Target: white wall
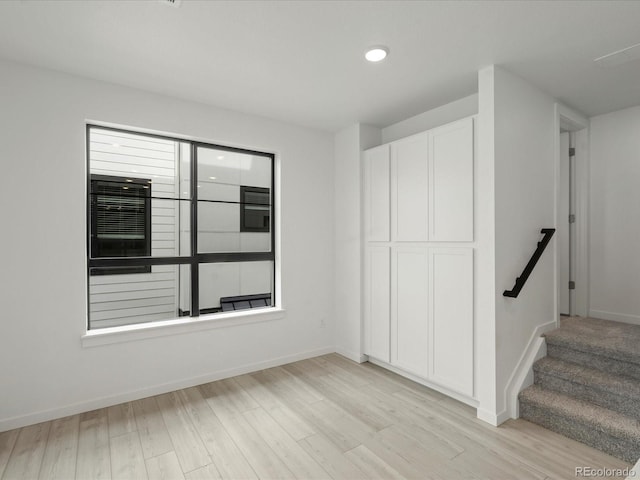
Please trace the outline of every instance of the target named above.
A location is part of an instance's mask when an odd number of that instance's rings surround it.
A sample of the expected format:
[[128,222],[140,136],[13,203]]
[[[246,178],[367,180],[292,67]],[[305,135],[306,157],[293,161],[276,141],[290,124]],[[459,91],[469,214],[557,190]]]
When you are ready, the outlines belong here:
[[478,94],[473,94],[422,113],[418,115],[388,126],[382,129],[382,139],[381,143],[387,143],[449,123],[478,113]]
[[[1,235],[2,251],[12,253],[4,258],[0,275],[3,324],[0,339],[0,430],[114,403],[211,379],[333,350],[332,324],[334,317],[334,246],[333,197],[334,188],[333,135],[123,87],[5,62],[0,65],[0,131],[5,132],[0,146],[4,180],[0,195],[1,214],[5,224],[20,227]],[[85,121],[91,120],[142,128],[213,142],[276,153],[279,159],[282,303],[287,312],[282,319],[100,346],[83,348],[80,339],[86,327]]]
[[540,228],[555,228],[555,167],[554,134],[554,100],[524,80],[496,66],[494,70],[494,89],[495,221],[496,379],[497,393],[496,411],[500,421],[507,417],[507,389],[509,382],[535,331],[541,326],[555,322],[555,268],[554,264],[555,238],[549,245],[517,298],[503,297],[503,291],[511,288],[534,252],[541,237]]
[[361,164],[360,159],[361,151],[380,143],[380,130],[370,126],[355,124],[337,133],[334,140],[335,184],[334,204],[335,226],[334,249],[335,247],[335,309],[336,313],[334,337],[337,351],[355,361],[362,361],[362,352],[361,337],[362,333],[361,262],[362,249],[361,236]]
[[475,218],[474,233],[476,245],[474,270],[475,274],[474,295],[475,358],[474,371],[475,396],[478,401],[477,416],[487,422],[497,424],[496,350],[495,253],[495,106],[494,67],[487,67],[478,72],[478,83],[479,87],[475,169],[476,177],[474,211]]
[[640,298],[638,286],[640,281],[640,255],[637,250],[640,243],[640,223],[637,219],[637,212],[640,207],[640,106],[591,118],[590,143],[590,253],[589,257],[590,299],[589,315],[594,317],[640,324]]

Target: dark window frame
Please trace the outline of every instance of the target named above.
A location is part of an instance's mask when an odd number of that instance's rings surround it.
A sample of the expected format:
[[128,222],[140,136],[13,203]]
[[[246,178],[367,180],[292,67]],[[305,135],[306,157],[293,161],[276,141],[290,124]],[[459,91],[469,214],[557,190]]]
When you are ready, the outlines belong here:
[[[268,261],[273,262],[273,267],[271,308],[276,308],[278,295],[276,277],[277,273],[275,248],[276,244],[275,230],[276,218],[275,178],[276,174],[275,154],[271,153],[196,141],[175,137],[87,123],[85,136],[86,160],[86,185],[87,205],[86,209],[87,243],[87,279],[91,278],[91,269],[121,267],[152,267],[156,265],[191,265],[191,308],[187,315],[194,318],[210,312],[206,309],[200,312],[199,303],[199,265],[209,263]],[[186,201],[190,203],[191,255],[164,257],[147,256],[110,258],[91,258],[91,190],[90,139],[91,129],[105,130],[168,140],[189,145],[191,153],[190,177],[191,181],[189,198],[170,198],[177,201]],[[198,253],[198,164],[197,151],[199,147],[264,157],[270,160],[271,173],[270,204],[270,250],[266,252]],[[87,280],[87,329],[90,330],[90,284]],[[166,197],[155,197],[151,194],[150,199],[156,198],[167,199]]]
[[[247,217],[250,215],[251,208],[256,206],[261,207],[268,207],[268,218],[270,223],[271,210],[273,210],[270,199],[270,188],[247,186],[240,186],[240,232],[269,232],[269,225],[265,225],[261,227],[252,226]],[[246,199],[248,195],[257,193],[262,195],[266,195],[267,199],[266,203],[251,202]]]
[[[98,183],[112,183],[120,186],[129,188],[133,187],[139,192],[144,192],[144,246],[145,256],[151,256],[151,196],[152,183],[147,179],[141,178],[91,174],[90,185],[90,206],[91,210],[90,237],[90,249],[92,258],[107,258],[110,256],[102,254],[102,246],[98,236],[98,217],[97,213],[99,192],[98,194],[97,190]],[[90,276],[101,275],[115,275],[149,273],[151,272],[151,265],[145,266],[133,266],[107,267],[90,269]],[[131,197],[140,198],[138,194]]]

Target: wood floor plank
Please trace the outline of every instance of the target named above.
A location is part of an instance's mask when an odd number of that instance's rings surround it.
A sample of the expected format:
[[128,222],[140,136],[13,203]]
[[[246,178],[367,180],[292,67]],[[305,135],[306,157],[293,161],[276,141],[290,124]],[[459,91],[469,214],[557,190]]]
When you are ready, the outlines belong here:
[[328,355],[131,403],[93,411],[0,434],[0,478],[4,479],[68,477],[76,480],[122,478],[173,478],[198,479],[321,478],[346,479],[375,478],[543,480],[575,478],[575,466],[612,469],[630,467],[624,462],[526,421],[513,419],[496,428],[478,419],[474,408],[371,364],[358,364],[336,354]]
[[3,480],[23,479],[27,479],[31,480],[38,477],[43,457],[50,428],[50,422],[46,422],[21,428],[17,439],[3,475]]
[[[185,408],[199,435],[212,459],[214,467],[210,470],[217,472],[224,478],[233,479],[257,479],[257,476],[245,457],[216,416],[208,403],[202,396],[199,388],[189,388],[178,392]],[[206,466],[198,470],[204,475],[209,471]],[[201,474],[194,471],[192,476],[196,477]]]
[[333,373],[319,376],[313,376],[309,375],[303,370],[298,368],[297,364],[288,365],[288,371],[298,376],[323,394],[327,398],[340,405],[348,412],[355,417],[375,430],[380,430],[393,424],[393,418],[383,409],[374,404],[367,395],[362,393],[363,384],[358,389],[350,384],[342,377],[335,376]]
[[398,390],[399,388],[403,388],[401,384],[389,381],[381,382],[381,375],[375,370],[365,367],[373,365],[368,363],[357,363],[337,353],[333,353],[318,357],[328,363],[336,366],[345,371],[349,374],[351,381],[355,381],[354,378],[361,378],[359,385],[369,385],[373,383],[381,384],[382,383],[392,392]]
[[348,459],[364,472],[368,479],[401,479],[405,478],[396,470],[372,452],[364,444],[357,447],[346,452],[345,455]]
[[186,480],[209,480],[238,479],[244,477],[226,476],[223,477],[214,464],[212,464],[202,467],[184,475]]
[[166,425],[183,472],[188,472],[207,465],[212,462],[211,458],[179,397],[177,391],[155,397]]
[[284,407],[280,408],[276,408],[269,411],[269,413],[284,430],[295,440],[300,440],[317,433],[315,429],[309,423],[305,421],[288,407]]
[[231,410],[221,406],[212,406],[216,415],[230,436],[241,451],[259,478],[268,478],[291,479],[295,477],[291,471],[251,426],[243,415],[243,414],[235,410]]
[[344,368],[333,358],[337,355],[327,355],[310,359],[307,361],[317,363],[323,366],[327,370],[328,374],[338,378],[351,385],[354,387],[359,387],[370,384],[372,380],[366,376],[353,374],[350,370]]
[[75,415],[52,421],[45,451],[39,475],[39,478],[44,480],[53,479],[67,480],[71,478],[75,478],[78,441],[80,415]]
[[2,478],[5,469],[18,437],[19,429],[12,430],[0,433],[0,478]]
[[419,457],[419,453],[429,453],[428,450],[419,448],[415,441],[408,441],[404,437],[390,438],[382,432],[378,432],[373,439],[368,440],[363,445],[378,458],[382,460],[405,478],[414,479],[421,479],[426,477],[433,478],[460,478],[460,475],[448,475],[444,477],[439,473],[444,470],[447,459],[434,454],[429,455],[431,466],[430,464],[428,470],[423,463],[416,462],[415,459]]
[[299,440],[318,432],[298,414],[294,410],[290,408],[272,392],[250,375],[244,375],[236,378],[236,380],[243,388],[243,389],[253,397],[261,407],[265,409],[295,440]]
[[325,397],[317,390],[302,380],[281,367],[276,367],[258,373],[262,378],[266,378],[270,380],[272,385],[277,388],[281,395],[285,397],[292,396],[306,403],[314,403],[323,400]]
[[131,402],[128,402],[110,407],[107,410],[108,414],[109,432],[110,437],[119,436],[131,432],[136,431],[137,427],[133,410],[133,406]]
[[281,399],[264,385],[255,378],[253,374],[246,374],[235,378],[236,382],[250,395],[252,396],[261,407],[268,411],[272,409],[284,407],[285,405]]
[[361,444],[374,436],[376,431],[368,425],[362,423],[359,419],[355,418],[341,408],[340,406],[329,400],[325,400],[308,405],[297,407],[307,415],[305,418],[314,425],[316,429],[336,444],[344,452],[353,448]]
[[99,480],[107,480],[111,479],[111,459],[108,423],[108,414],[106,409],[101,409],[80,416],[77,460],[76,471],[76,480],[90,479]]
[[287,467],[294,474],[296,478],[307,479],[326,479],[328,474],[272,417],[263,408],[257,408],[244,413],[244,416],[253,428],[281,459]]
[[227,409],[234,410],[242,413],[242,412],[259,407],[254,398],[250,395],[233,379],[226,379],[199,386],[202,394],[210,403],[221,406]]
[[329,441],[323,434],[316,434],[302,439],[299,443],[327,472],[332,479],[337,480],[347,479],[358,480],[365,480],[368,478],[365,473],[353,464],[333,442]]
[[177,457],[174,451],[171,451],[145,460],[146,467],[149,479],[156,480],[184,480],[185,478]]
[[141,442],[144,458],[146,459],[167,453],[173,450],[173,445],[155,397],[152,397],[132,402],[135,419]]
[[148,479],[148,477],[139,437],[137,431],[133,431],[114,437],[110,437],[111,465],[111,475],[114,480]]

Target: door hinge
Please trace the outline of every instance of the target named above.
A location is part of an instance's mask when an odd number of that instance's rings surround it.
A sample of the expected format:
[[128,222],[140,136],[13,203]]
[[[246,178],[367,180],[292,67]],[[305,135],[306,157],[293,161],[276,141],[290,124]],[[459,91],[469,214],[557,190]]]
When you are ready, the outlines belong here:
[[570,290],[574,290],[576,288],[575,283],[575,281],[569,281],[568,284],[568,286]]
[[570,156],[575,156],[575,147],[570,147],[569,150],[569,156],[572,157]]
[[570,214],[569,217],[569,223],[572,224],[576,222],[576,218],[575,214]]

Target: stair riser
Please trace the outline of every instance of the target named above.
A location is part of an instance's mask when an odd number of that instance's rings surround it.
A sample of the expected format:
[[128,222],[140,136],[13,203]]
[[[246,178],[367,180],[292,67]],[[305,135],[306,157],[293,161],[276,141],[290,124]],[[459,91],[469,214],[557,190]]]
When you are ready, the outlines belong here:
[[520,401],[520,417],[551,430],[614,456],[632,464],[640,457],[640,441],[619,438],[598,430],[592,425],[581,424],[572,419],[556,414],[543,407],[524,401]]
[[625,396],[599,389],[594,388],[591,386],[573,382],[553,375],[545,372],[534,371],[535,383],[546,389],[556,391],[606,408],[640,420],[640,401],[630,396]]
[[547,342],[547,355],[556,358],[586,366],[616,375],[623,375],[640,380],[640,365],[580,351]]

